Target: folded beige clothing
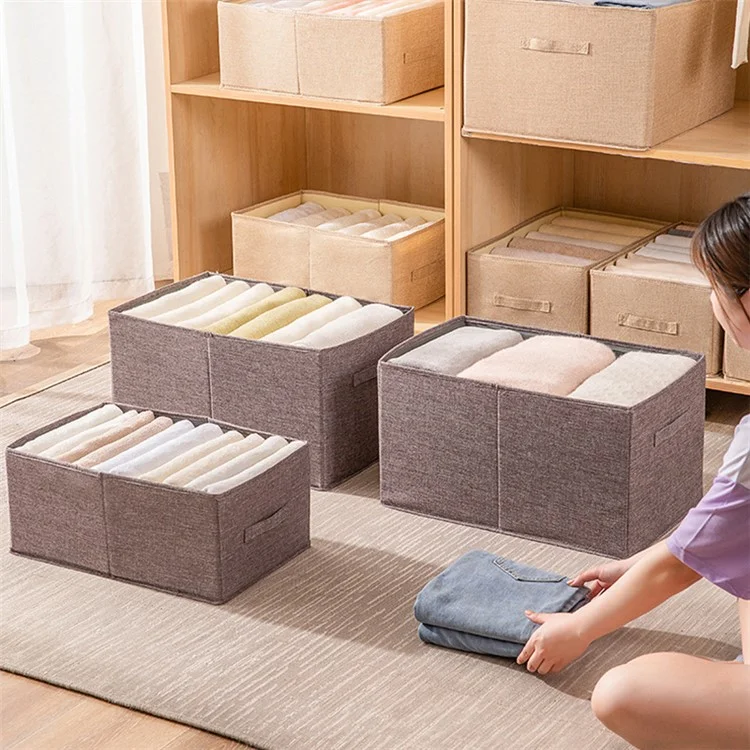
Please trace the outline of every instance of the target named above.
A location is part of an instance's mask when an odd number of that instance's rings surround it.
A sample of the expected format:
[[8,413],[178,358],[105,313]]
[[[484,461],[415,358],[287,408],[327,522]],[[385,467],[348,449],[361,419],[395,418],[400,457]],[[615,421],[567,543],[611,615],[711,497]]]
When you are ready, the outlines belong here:
[[664,280],[695,284],[702,286],[710,286],[708,281],[699,270],[692,265],[688,264],[659,260],[646,257],[640,257],[631,254],[624,258],[617,260],[615,264],[608,266],[604,271],[626,275],[655,278]]
[[380,304],[369,304],[344,315],[330,322],[296,342],[292,345],[316,349],[326,348],[343,344],[347,342],[366,335],[396,320],[402,315],[401,311],[395,308]]
[[331,304],[331,299],[319,294],[313,294],[306,297],[289,302],[260,315],[242,326],[232,331],[229,335],[247,339],[260,339],[292,323],[307,314]]
[[[531,239],[523,237],[513,237],[509,243],[508,247],[585,259],[593,263],[605,261],[613,255],[612,251],[590,248],[575,244]],[[503,255],[501,246],[496,246],[490,253]]]
[[240,311],[207,326],[203,329],[214,333],[226,335],[257,317],[275,308],[297,299],[305,298],[305,294],[301,289],[294,287],[288,287],[278,291],[262,300]]
[[42,434],[21,446],[19,450],[27,453],[38,454],[69,438],[82,433],[89,429],[110,421],[122,415],[122,409],[113,404],[105,404],[105,405],[61,426]]
[[561,216],[552,220],[550,224],[570,227],[631,237],[635,239],[642,238],[652,234],[654,230],[622,223],[571,217],[565,216]]
[[651,243],[635,252],[636,256],[650,258],[678,263],[693,264],[689,254],[681,252],[679,248],[673,248],[669,246],[658,245]]
[[76,465],[85,468],[91,468],[121,454],[128,449],[169,428],[172,424],[172,419],[162,416],[147,423],[119,439],[96,450],[75,461]]
[[91,426],[79,432],[73,432],[69,436],[37,454],[45,458],[56,459],[60,456],[73,450],[81,444],[108,432],[125,424],[129,424],[137,415],[137,411],[133,410],[129,410],[108,421]]
[[249,289],[226,302],[207,312],[179,323],[181,326],[194,329],[202,329],[242,310],[272,295],[274,291],[270,285],[263,283],[254,285]]
[[174,325],[186,320],[202,315],[249,290],[249,286],[245,281],[236,280],[231,282],[214,292],[194,302],[153,318],[154,322]]
[[351,215],[347,209],[340,207],[334,207],[311,215],[294,220],[292,224],[303,226],[316,227],[329,221]]
[[605,251],[610,255],[620,252],[622,249],[621,245],[605,242],[601,242],[576,238],[566,237],[534,231],[526,234],[525,239],[534,240],[552,243],[559,243],[572,245]]
[[323,206],[314,202],[306,202],[292,208],[279,212],[268,217],[268,219],[281,222],[290,223],[297,219],[324,211]]
[[541,225],[538,231],[543,234],[603,242],[616,245],[620,247],[624,247],[635,242],[634,238],[627,235],[620,235],[599,231],[595,231],[555,225],[550,223]]
[[330,304],[308,313],[289,324],[263,337],[264,341],[289,344],[301,339],[330,322],[348,313],[360,308],[362,305],[352,297],[339,297]]
[[654,238],[653,242],[660,245],[670,246],[676,248],[680,248],[689,251],[692,245],[692,237],[684,237],[677,235],[662,234]]
[[381,217],[380,212],[374,209],[364,209],[348,215],[320,224],[317,229],[327,231],[337,231],[353,225],[367,222]]
[[401,218],[394,214],[386,214],[377,219],[372,220],[367,222],[353,225],[340,230],[340,233],[353,236],[360,236],[380,227],[383,227],[389,224],[401,222]]
[[495,257],[501,257],[520,260],[585,267],[593,265],[597,262],[589,259],[559,253],[549,252],[544,250],[530,249],[520,247],[502,246],[498,246],[492,249],[490,254]]
[[403,234],[413,230],[426,223],[424,219],[417,217],[411,217],[404,221],[392,223],[385,226],[370,231],[361,236],[365,238],[385,240],[397,235]]
[[457,376],[507,387],[561,396],[568,395],[587,379],[614,362],[615,358],[614,352],[607,346],[591,339],[568,336],[538,335],[525,340],[521,343],[502,350],[479,361],[457,375]]
[[130,309],[125,312],[139,318],[151,319],[192,303],[220,289],[227,284],[225,279],[217,274],[199,280],[179,290],[165,294],[152,301]]

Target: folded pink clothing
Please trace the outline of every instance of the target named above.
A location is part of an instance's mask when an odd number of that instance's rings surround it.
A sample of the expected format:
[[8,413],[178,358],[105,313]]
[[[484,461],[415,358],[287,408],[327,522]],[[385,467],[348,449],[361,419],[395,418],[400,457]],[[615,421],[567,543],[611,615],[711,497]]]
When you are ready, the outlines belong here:
[[552,220],[550,224],[590,230],[598,232],[602,232],[627,236],[635,238],[644,238],[653,232],[655,228],[651,229],[620,223],[574,217],[562,216]]
[[561,243],[606,251],[611,255],[619,252],[623,249],[620,245],[611,243],[575,238],[566,237],[534,231],[526,234],[526,239],[552,243]]
[[616,357],[609,347],[591,339],[568,336],[538,335],[527,339],[513,347],[501,350],[479,361],[460,373],[458,377],[477,380],[501,386],[561,396],[567,396],[586,380],[614,362]]
[[[609,259],[613,255],[609,251],[584,247],[579,245],[568,243],[549,242],[519,237],[513,237],[508,244],[508,247],[566,256],[582,259],[595,263]],[[492,249],[492,254],[502,254],[501,248],[497,247]]]

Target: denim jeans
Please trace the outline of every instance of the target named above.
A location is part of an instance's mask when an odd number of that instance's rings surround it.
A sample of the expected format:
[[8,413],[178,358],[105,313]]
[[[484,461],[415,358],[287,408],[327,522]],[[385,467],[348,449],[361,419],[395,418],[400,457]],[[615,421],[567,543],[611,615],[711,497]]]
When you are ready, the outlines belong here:
[[483,551],[475,550],[464,555],[426,585],[417,597],[414,610],[416,619],[420,622],[419,637],[426,642],[467,651],[515,658],[538,625],[531,622],[524,613],[526,609],[538,612],[572,612],[586,602],[588,591],[585,587],[574,588],[567,585],[565,576],[541,570]]

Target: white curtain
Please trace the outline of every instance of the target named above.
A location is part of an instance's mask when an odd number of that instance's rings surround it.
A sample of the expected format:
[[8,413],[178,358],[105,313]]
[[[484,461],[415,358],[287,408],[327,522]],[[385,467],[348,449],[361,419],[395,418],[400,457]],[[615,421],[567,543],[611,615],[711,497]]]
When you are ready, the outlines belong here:
[[135,0],[0,0],[0,55],[2,199],[0,222],[0,349],[24,346],[35,328],[81,321],[92,314],[94,300],[130,298],[153,288],[155,266],[161,276],[170,274],[167,232],[169,211],[165,209],[166,143],[158,2]]

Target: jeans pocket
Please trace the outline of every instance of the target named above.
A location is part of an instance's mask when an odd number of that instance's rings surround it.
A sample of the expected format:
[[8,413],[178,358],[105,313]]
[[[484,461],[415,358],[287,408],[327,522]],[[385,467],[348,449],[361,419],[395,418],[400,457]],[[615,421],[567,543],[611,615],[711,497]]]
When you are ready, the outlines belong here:
[[551,572],[538,569],[501,557],[497,557],[492,561],[497,567],[517,581],[531,583],[558,583],[566,580],[567,576]]

